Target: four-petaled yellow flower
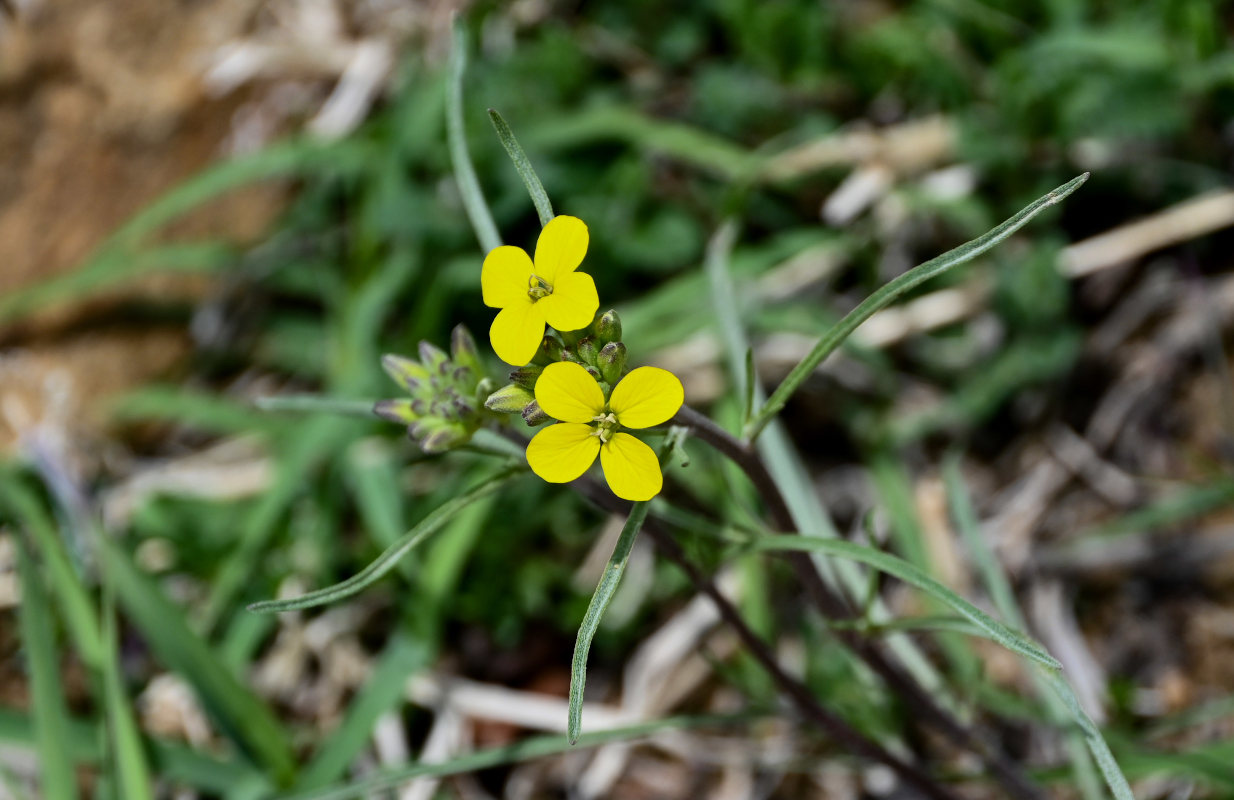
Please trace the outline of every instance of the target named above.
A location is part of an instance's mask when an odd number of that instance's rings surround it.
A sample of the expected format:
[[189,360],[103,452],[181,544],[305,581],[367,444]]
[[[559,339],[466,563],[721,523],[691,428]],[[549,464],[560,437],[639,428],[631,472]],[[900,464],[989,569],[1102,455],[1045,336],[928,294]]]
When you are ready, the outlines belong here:
[[591,465],[599,454],[605,477],[614,494],[628,501],[646,501],[660,492],[663,480],[657,456],[650,447],[630,434],[620,432],[622,428],[641,429],[664,423],[675,415],[684,402],[684,389],[679,379],[668,371],[653,367],[640,367],[630,372],[614,387],[607,403],[599,386],[583,367],[573,362],[557,362],[546,367],[536,382],[535,395],[542,411],[561,422],[540,431],[527,446],[527,459],[533,471],[547,482],[564,483],[580,477]]
[[504,361],[514,366],[522,366],[530,362],[542,342],[546,323],[559,331],[576,331],[591,324],[600,304],[593,279],[587,274],[575,271],[586,254],[589,238],[586,225],[575,216],[556,216],[542,230],[535,249],[534,262],[522,248],[503,245],[492,250],[485,259],[481,276],[483,301],[487,306],[501,309],[490,328],[490,340],[496,354]]

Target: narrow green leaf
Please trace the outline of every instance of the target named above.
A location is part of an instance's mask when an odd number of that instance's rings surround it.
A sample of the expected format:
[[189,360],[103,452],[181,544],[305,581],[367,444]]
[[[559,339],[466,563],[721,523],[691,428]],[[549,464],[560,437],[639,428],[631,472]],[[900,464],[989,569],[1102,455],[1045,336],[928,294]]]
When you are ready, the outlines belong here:
[[563,753],[574,747],[592,747],[644,738],[662,731],[741,723],[752,719],[747,715],[727,716],[680,716],[619,728],[582,734],[574,744],[565,737],[554,735],[534,737],[506,746],[473,752],[444,762],[415,765],[382,771],[371,777],[345,785],[281,796],[279,800],[349,800],[353,798],[370,797],[415,778],[457,775]]
[[51,589],[56,597],[63,618],[77,652],[85,664],[96,669],[101,667],[104,649],[94,606],[57,533],[55,525],[38,499],[22,482],[9,475],[0,475],[0,504],[16,517],[33,540],[47,570]]
[[791,550],[821,552],[835,557],[854,560],[860,562],[898,578],[918,588],[949,606],[959,614],[988,633],[990,637],[1004,647],[1052,669],[1060,669],[1062,665],[1040,646],[1021,633],[1010,628],[987,615],[974,605],[907,561],[872,548],[841,540],[777,534],[758,537],[752,543],[753,550],[766,551]]
[[[1027,629],[1026,620],[1015,597],[1014,592],[1000,565],[981,534],[976,515],[960,472],[958,456],[951,456],[944,462],[943,475],[950,510],[967,551],[982,578],[988,593],[1002,618],[1017,629]],[[1081,796],[1089,800],[1095,800],[1102,796],[1092,761],[1085,749],[1087,741],[1079,732],[1069,731],[1065,741],[1067,751]],[[1037,669],[1032,674],[1038,694],[1044,699],[1047,713],[1058,724],[1070,717],[1070,712],[1049,686],[1043,670]]]
[[[151,765],[160,778],[171,783],[181,783],[208,793],[233,797],[247,787],[256,787],[269,784],[250,763],[235,757],[220,759],[202,753],[184,745],[155,739],[148,741]],[[58,743],[76,763],[97,766],[103,763],[105,738],[99,735],[100,723],[94,720],[69,718],[68,738]],[[21,713],[0,708],[0,742],[7,748],[34,751],[37,746],[33,720]],[[261,796],[268,796],[268,788]]]
[[605,567],[578,631],[571,666],[571,679],[569,692],[568,737],[571,743],[578,741],[581,731],[581,718],[589,650],[593,638],[602,618],[618,587],[627,564],[635,541],[648,513],[648,502],[636,502],[632,506],[609,561]]
[[127,555],[111,542],[100,539],[100,557],[128,617],[139,630],[157,657],[170,668],[179,673],[192,685],[207,710],[225,733],[265,766],[278,782],[288,782],[295,772],[295,761],[284,731],[268,707],[230,672],[223,666],[212,648],[188,627],[182,610],[169,601],[147,575],[138,570]]
[[28,678],[30,683],[41,780],[41,795],[48,800],[72,800],[78,797],[73,761],[63,744],[68,737],[67,710],[60,678],[60,667],[55,640],[55,628],[42,578],[24,542],[19,536],[16,540],[18,568],[21,585],[20,625],[23,645],[26,653]]
[[1084,173],[1035,201],[1001,224],[985,234],[912,269],[877,290],[823,335],[808,355],[798,363],[746,427],[746,438],[754,440],[772,418],[782,410],[788,399],[814,370],[852,334],[865,320],[912,288],[984,253],[1005,240],[1043,210],[1060,202],[1081,186],[1089,178],[1089,173]]
[[752,347],[747,346],[745,352],[744,400],[742,421],[743,425],[749,422],[754,412],[755,397],[758,380],[754,352]]
[[154,796],[150,781],[150,774],[138,726],[121,673],[114,591],[115,575],[110,574],[104,578],[102,624],[105,650],[102,675],[104,707],[107,721],[107,747],[110,751],[114,785],[118,796],[127,800],[153,800]]
[[292,599],[263,601],[248,606],[249,611],[261,613],[277,613],[327,604],[356,594],[389,572],[401,558],[438,530],[455,514],[477,499],[494,493],[514,478],[526,472],[526,466],[518,465],[500,472],[438,507],[387,549],[363,570],[345,581]]
[[447,132],[451,162],[464,206],[481,247],[487,252],[501,245],[501,238],[483,194],[467,148],[463,112],[463,81],[467,59],[467,30],[460,16],[455,22],[449,61],[450,83],[447,98]]
[[1052,670],[1044,671],[1046,680],[1057,696],[1064,703],[1079,726],[1098,766],[1116,800],[1136,800],[1129,785],[1100,730],[1080,705],[1071,687],[1059,672]]
[[335,414],[345,416],[372,418],[375,401],[369,400],[329,397],[318,395],[275,395],[258,397],[253,401],[255,407],[263,411],[323,414]]
[[524,183],[536,208],[542,226],[547,225],[554,215],[551,203],[540,180],[508,124],[496,110],[488,109],[489,116],[498,136]]
[[429,652],[425,646],[404,636],[397,635],[386,647],[371,676],[359,693],[350,703],[345,720],[317,750],[303,772],[297,785],[301,789],[316,788],[338,779],[369,741],[378,718],[399,703],[403,697],[408,676],[430,662]]
[[199,620],[202,630],[208,630],[226,613],[230,611],[237,594],[243,590],[251,573],[274,534],[289,505],[303,492],[307,477],[321,464],[338,452],[355,433],[358,422],[352,419],[326,416],[313,418],[300,427],[282,449],[282,459],[276,479],[245,518],[238,544],[222,564]]

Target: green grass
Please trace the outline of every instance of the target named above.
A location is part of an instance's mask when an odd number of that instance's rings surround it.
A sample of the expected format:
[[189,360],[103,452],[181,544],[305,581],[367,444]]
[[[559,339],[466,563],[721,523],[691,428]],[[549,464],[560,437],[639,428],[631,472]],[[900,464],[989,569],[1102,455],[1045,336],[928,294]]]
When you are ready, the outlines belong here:
[[[499,681],[487,669],[535,638],[545,643],[520,678],[566,673],[579,624],[587,619],[582,651],[593,689],[619,685],[631,652],[694,594],[661,559],[642,603],[619,627],[602,626],[573,578],[605,518],[570,491],[505,469],[511,443],[491,439],[445,457],[424,456],[396,427],[354,412],[393,392],[377,361],[383,352],[412,354],[422,339],[444,346],[455,323],[470,326],[498,385],[508,372],[489,354],[478,277],[485,250],[501,241],[529,242],[552,211],[580,216],[590,225],[589,265],[605,307],[620,311],[635,365],[675,345],[710,342],[717,356],[689,384],[719,388],[712,416],[755,441],[804,537],[758,539],[763,509],[746,477],[693,440],[666,467],[672,492],[649,506],[695,561],[711,570],[738,552],[742,612],[761,636],[793,655],[809,689],[855,727],[893,747],[920,747],[911,712],[838,643],[779,560],[752,551],[805,550],[832,583],[873,600],[848,628],[876,635],[927,690],[966,721],[1004,718],[1063,755],[1034,773],[1093,798],[1153,775],[1193,782],[1197,797],[1229,792],[1228,742],[1152,737],[1153,721],[1116,714],[1102,731],[1080,714],[1019,609],[1014,582],[991,556],[956,468],[947,473],[953,517],[980,586],[961,594],[939,580],[913,489],[955,447],[986,457],[1013,424],[1017,436],[1067,414],[1093,315],[1053,267],[1060,246],[1228,183],[1229,146],[1216,133],[1234,111],[1234,62],[1221,35],[1228,13],[1219,3],[1155,0],[1134,5],[920,0],[875,6],[742,0],[678,8],[639,0],[578,8],[523,26],[499,3],[480,3],[454,30],[451,63],[439,65],[410,50],[386,101],[356,133],[334,144],[294,137],[248,157],[222,162],[176,188],[121,227],[74,271],[0,298],[0,324],[16,323],[152,273],[207,273],[234,281],[245,299],[244,336],[107,405],[119,432],[143,431],[141,458],[169,459],[219,440],[244,436],[270,458],[270,480],[254,495],[222,500],[157,493],[118,529],[89,533],[117,473],[78,487],[84,506],[66,502],[63,465],[36,460],[7,465],[0,479],[0,527],[17,542],[23,601],[16,619],[29,706],[0,709],[0,741],[38,755],[38,796],[62,800],[86,795],[78,775],[97,774],[102,795],[136,800],[180,785],[226,800],[358,796],[412,777],[487,769],[568,749],[557,736],[428,766],[412,764],[348,786],[348,769],[369,751],[375,719],[398,712],[418,749],[431,714],[406,702],[406,678],[436,668]],[[375,675],[328,727],[257,691],[252,677],[286,626],[315,618],[318,603],[372,604],[374,621],[354,633]],[[819,209],[854,165],[795,160],[804,146],[938,113],[955,139],[943,159],[904,172],[882,205],[837,231],[820,224]],[[1223,512],[1234,500],[1226,475],[1201,463],[1198,475],[1127,509],[1108,509],[1048,548],[1052,558],[1099,550],[1119,536],[1155,536]],[[199,206],[256,181],[294,181],[294,196],[261,247],[246,252],[225,241],[175,239],[175,223]],[[878,352],[847,339],[871,312],[979,277],[994,288],[990,302],[965,320]],[[194,691],[217,737],[208,751],[159,739],[140,729],[137,696],[160,671],[176,672]],[[763,709],[776,690],[752,661],[717,662],[712,685]],[[1034,682],[1010,689],[985,674],[982,636],[1043,667]],[[817,344],[795,371],[763,368],[766,392],[746,355],[790,333]],[[825,253],[838,261],[833,275],[784,295],[765,291],[793,258]],[[976,189],[961,198],[938,195],[922,174],[957,163],[972,167]],[[837,470],[852,470],[872,491],[825,508],[815,486]],[[1163,254],[1207,273],[1223,270],[1224,238]],[[834,746],[784,712],[804,756],[846,763]],[[891,536],[868,546],[842,540],[874,506]],[[259,407],[243,391],[252,376],[298,393]],[[887,600],[907,585],[934,599],[913,616]],[[660,723],[594,736],[582,718],[583,744],[652,734]],[[138,556],[159,545],[172,551],[165,572],[149,573]],[[1061,207],[1046,193],[1070,193],[1090,169],[1093,178]],[[991,325],[999,334],[995,353],[982,350]],[[69,693],[66,664],[85,676]]]

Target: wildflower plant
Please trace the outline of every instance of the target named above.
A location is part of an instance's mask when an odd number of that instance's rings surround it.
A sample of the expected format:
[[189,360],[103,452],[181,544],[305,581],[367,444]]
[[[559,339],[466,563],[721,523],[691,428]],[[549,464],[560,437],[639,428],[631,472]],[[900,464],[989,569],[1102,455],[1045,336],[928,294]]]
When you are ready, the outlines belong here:
[[[917,713],[960,748],[973,753],[1011,797],[1034,797],[1033,786],[984,743],[966,737],[944,702],[921,687],[897,659],[922,659],[911,645],[895,655],[872,644],[849,610],[869,579],[856,565],[895,576],[954,610],[981,635],[995,641],[1046,672],[1049,683],[1070,708],[1079,709],[1052,656],[1024,634],[996,620],[910,563],[874,548],[828,538],[825,531],[805,529],[786,498],[783,464],[792,462],[783,437],[761,437],[798,387],[862,322],[912,288],[987,251],[1079,187],[1087,174],[1060,186],[987,233],[894,279],[831,328],[763,403],[733,303],[717,303],[736,380],[745,382],[746,412],[740,437],[688,406],[682,382],[669,371],[637,362],[647,354],[628,353],[618,312],[601,308],[595,282],[584,266],[590,235],[583,219],[554,213],[548,196],[508,125],[496,112],[489,112],[498,135],[526,186],[543,225],[533,253],[501,242],[467,153],[461,125],[461,33],[456,33],[453,84],[448,113],[451,152],[462,198],[485,255],[476,279],[483,304],[496,311],[488,334],[494,355],[511,368],[500,387],[465,329],[455,328],[450,355],[425,342],[418,361],[391,354],[382,365],[408,396],[376,403],[377,415],[403,425],[427,453],[442,453],[469,446],[500,462],[491,475],[434,510],[362,572],[344,582],[297,598],[254,604],[253,610],[286,611],[334,601],[363,590],[469,503],[517,481],[532,479],[567,485],[604,510],[627,518],[579,629],[571,671],[568,732],[571,742],[579,738],[589,644],[624,572],[635,539],[645,526],[662,552],[683,568],[699,590],[712,598],[757,663],[801,714],[850,751],[882,763],[924,797],[951,797],[935,779],[819,703],[803,685],[778,666],[773,653],[672,538],[668,518],[654,515],[649,500],[673,507],[673,476],[661,472],[667,456],[691,436],[733,462],[757,491],[769,521],[741,548],[783,554],[819,612],[836,625],[837,637]],[[1125,781],[1087,717],[1080,720],[1090,747],[1117,797],[1130,797]],[[718,236],[707,266],[715,290],[732,298],[725,265],[732,235]],[[598,459],[607,486],[587,475]],[[782,465],[775,476],[763,460],[767,453]],[[814,556],[828,558],[835,568],[821,572]]]

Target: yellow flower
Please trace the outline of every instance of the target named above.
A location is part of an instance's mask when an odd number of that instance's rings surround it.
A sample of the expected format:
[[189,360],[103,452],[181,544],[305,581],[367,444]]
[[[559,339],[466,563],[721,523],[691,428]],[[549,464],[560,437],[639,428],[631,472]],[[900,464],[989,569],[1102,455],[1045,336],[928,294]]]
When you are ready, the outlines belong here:
[[564,483],[580,477],[593,463],[598,452],[607,482],[616,496],[633,501],[649,500],[661,491],[663,481],[658,459],[654,451],[640,440],[619,430],[623,428],[646,428],[666,422],[677,413],[684,401],[684,390],[678,378],[668,371],[653,367],[640,367],[630,372],[614,388],[607,403],[599,386],[583,367],[573,362],[559,362],[547,366],[539,377],[535,387],[536,398],[543,411],[560,422],[541,430],[527,446],[527,459],[533,471],[547,482]]
[[538,240],[533,261],[521,247],[499,246],[488,254],[483,265],[481,279],[484,304],[501,309],[490,328],[490,338],[494,351],[504,361],[515,366],[524,366],[533,358],[543,338],[546,323],[559,331],[578,330],[591,324],[599,305],[595,283],[588,274],[575,271],[586,254],[589,239],[587,226],[575,216],[557,216],[544,226]]

